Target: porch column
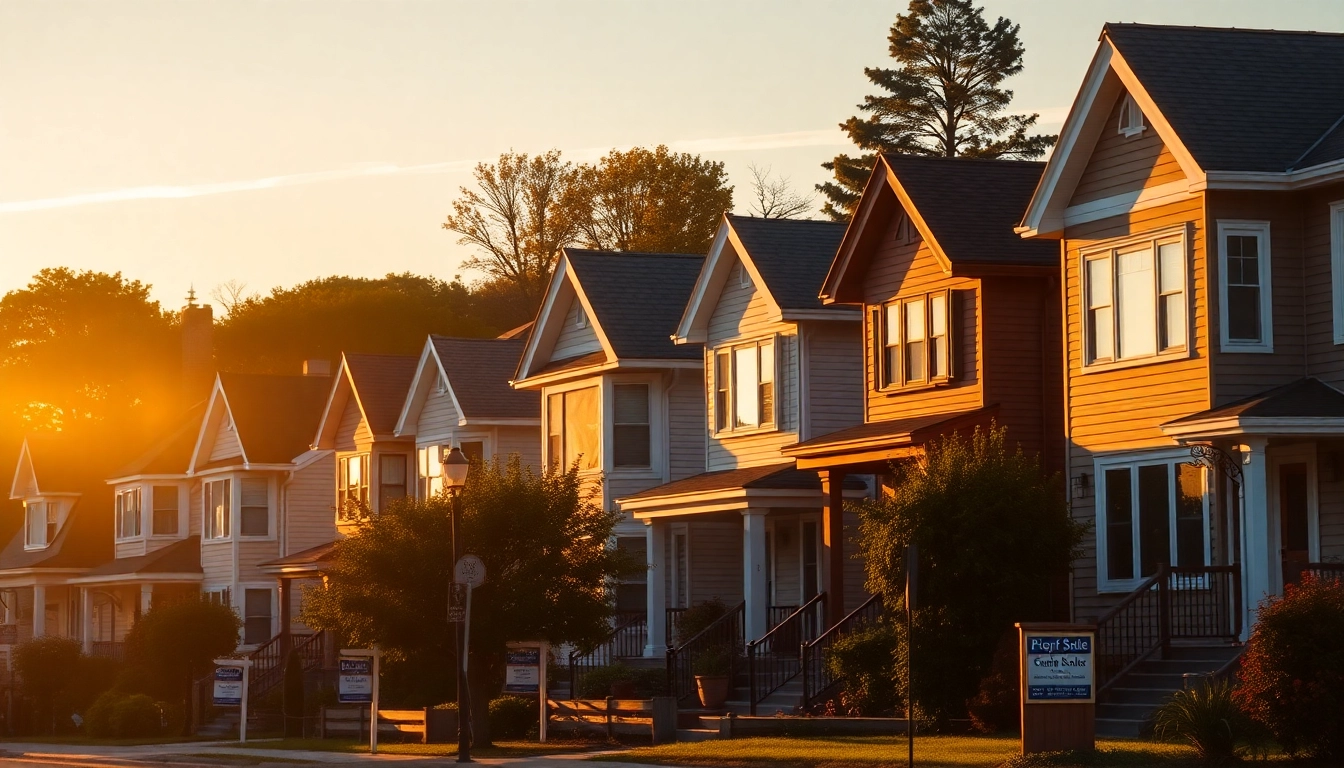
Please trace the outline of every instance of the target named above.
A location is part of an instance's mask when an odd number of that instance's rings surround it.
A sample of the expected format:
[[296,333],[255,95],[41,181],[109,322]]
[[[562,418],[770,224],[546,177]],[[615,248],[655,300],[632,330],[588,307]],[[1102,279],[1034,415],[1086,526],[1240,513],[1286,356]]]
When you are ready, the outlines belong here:
[[667,560],[665,551],[668,524],[663,520],[649,519],[644,521],[646,526],[646,550],[647,572],[646,576],[647,614],[647,643],[643,653],[645,657],[661,658],[667,654],[666,593]]
[[46,590],[44,585],[35,585],[32,589],[33,596],[32,625],[32,637],[37,638],[45,636],[46,632],[45,620]]
[[769,602],[766,555],[766,509],[748,509],[742,512],[744,523],[743,548],[743,560],[745,615],[745,637],[748,642],[758,639],[768,632]]
[[91,587],[84,587],[80,590],[81,598],[81,635],[83,652],[87,655],[91,655],[93,648],[93,592]]
[[1243,557],[1243,580],[1246,605],[1246,621],[1243,627],[1243,639],[1248,638],[1252,626],[1256,619],[1260,602],[1271,593],[1276,553],[1272,551],[1269,524],[1268,478],[1266,450],[1267,438],[1245,438],[1242,454],[1244,484],[1242,505]]
[[846,475],[840,471],[818,470],[823,494],[823,519],[822,523],[823,543],[823,582],[822,589],[826,594],[827,625],[832,626],[840,622],[846,614],[845,596],[845,576],[844,572],[845,558],[843,538],[843,488]]
[[152,606],[153,588],[153,584],[141,584],[139,590],[140,617],[148,613]]
[[278,577],[279,610],[279,632],[281,639],[281,653],[287,657],[292,644],[292,604],[293,580],[285,577]]

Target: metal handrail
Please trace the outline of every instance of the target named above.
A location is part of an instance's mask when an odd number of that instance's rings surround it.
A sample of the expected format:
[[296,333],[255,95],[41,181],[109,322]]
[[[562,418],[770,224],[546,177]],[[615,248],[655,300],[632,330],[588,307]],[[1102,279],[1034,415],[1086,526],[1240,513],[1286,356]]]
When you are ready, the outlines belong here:
[[[755,717],[758,704],[797,675],[801,669],[801,647],[812,639],[808,634],[819,634],[815,630],[819,629],[826,602],[826,592],[821,592],[785,617],[760,638],[747,643],[747,649],[750,713]],[[792,658],[783,658],[778,655],[781,643],[787,651],[792,644]],[[757,674],[760,665],[766,666],[766,680],[762,686]],[[758,665],[758,655],[762,664]]]
[[697,656],[707,648],[720,643],[728,644],[732,649],[730,665],[730,680],[736,675],[739,655],[745,642],[744,629],[745,601],[730,609],[709,625],[681,644],[670,648],[667,653],[667,685],[669,694],[682,701],[696,691],[691,670]]
[[829,678],[825,668],[825,656],[830,647],[843,635],[879,617],[883,609],[883,602],[880,595],[873,595],[839,621],[824,631],[815,639],[803,645],[801,652],[801,670],[804,686],[803,709],[810,710],[818,704],[823,695],[833,688],[837,681]]
[[[621,650],[632,650],[630,638],[633,634],[635,650],[642,652],[645,638],[647,634],[647,618],[644,613],[616,614],[614,625],[609,633],[595,645],[587,649],[576,648],[569,653],[570,693],[571,700],[577,698],[582,677],[592,670],[608,666],[618,659],[622,657]],[[623,654],[630,657],[636,654]]]

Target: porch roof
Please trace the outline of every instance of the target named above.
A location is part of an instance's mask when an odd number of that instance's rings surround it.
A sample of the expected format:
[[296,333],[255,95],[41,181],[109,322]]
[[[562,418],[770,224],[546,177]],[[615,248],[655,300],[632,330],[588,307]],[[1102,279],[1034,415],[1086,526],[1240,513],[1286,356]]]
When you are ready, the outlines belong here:
[[916,416],[899,419],[870,422],[834,432],[783,448],[782,454],[796,458],[798,468],[821,469],[855,464],[904,458],[915,454],[925,442],[940,435],[959,430],[988,425],[997,411],[997,405],[972,410]]
[[284,557],[260,563],[258,568],[264,572],[276,574],[301,573],[313,573],[319,571],[326,564],[330,562],[330,557],[340,540],[333,541],[303,550]]
[[[618,505],[625,511],[641,511],[640,517],[671,513],[680,514],[746,508],[750,506],[768,507],[785,506],[820,506],[822,487],[816,472],[797,469],[792,462],[753,467],[708,472],[675,481],[617,500]],[[865,494],[867,485],[853,477],[845,482],[845,491]]]
[[203,572],[200,561],[200,536],[191,536],[147,554],[133,557],[115,559],[90,570],[72,582],[85,583],[119,581],[149,581],[166,578],[177,581],[201,579]]
[[1215,408],[1193,414],[1161,425],[1163,432],[1175,438],[1198,438],[1237,435],[1344,435],[1344,393],[1314,377],[1306,377],[1276,388]]

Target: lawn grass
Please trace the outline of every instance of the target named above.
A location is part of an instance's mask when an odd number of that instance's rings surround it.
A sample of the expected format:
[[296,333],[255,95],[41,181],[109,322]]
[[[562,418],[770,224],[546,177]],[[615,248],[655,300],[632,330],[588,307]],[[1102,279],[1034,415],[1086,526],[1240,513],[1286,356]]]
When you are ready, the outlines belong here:
[[[499,741],[490,747],[473,747],[472,756],[499,758],[526,757],[589,751],[608,746],[604,743],[576,741],[563,741],[541,744],[535,741]],[[224,746],[246,749],[264,749],[356,753],[368,753],[369,743],[348,739],[309,739],[287,738],[283,739],[229,744]],[[378,748],[379,754],[425,756],[423,757],[453,756],[457,754],[457,743],[429,744],[394,742],[380,742]]]
[[213,741],[218,739],[211,737],[183,736],[178,735],[141,738],[111,739],[99,739],[74,735],[70,736],[36,736],[0,738],[0,745],[7,743],[40,744],[88,746],[136,746]]

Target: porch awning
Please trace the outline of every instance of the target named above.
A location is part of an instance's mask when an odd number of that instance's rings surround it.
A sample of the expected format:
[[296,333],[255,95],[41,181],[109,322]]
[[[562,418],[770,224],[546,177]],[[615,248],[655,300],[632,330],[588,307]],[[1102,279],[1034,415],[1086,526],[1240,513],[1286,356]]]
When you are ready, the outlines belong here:
[[260,563],[258,569],[263,572],[278,575],[291,575],[310,576],[319,573],[329,561],[339,539],[330,542],[314,547],[277,559]]
[[[821,481],[815,472],[796,469],[792,462],[704,473],[649,489],[616,501],[621,510],[634,513],[637,518],[738,510],[754,507],[787,507],[820,508],[823,502]],[[856,477],[846,481],[845,490],[855,495],[865,494],[868,486]]]
[[1344,393],[1316,378],[1307,377],[1262,393],[1166,423],[1161,428],[1164,433],[1179,440],[1193,440],[1242,435],[1279,436],[1344,436]]
[[200,536],[191,536],[145,555],[115,559],[92,569],[82,576],[69,580],[75,584],[95,584],[161,582],[193,582],[202,580],[203,576],[200,560]]
[[923,444],[931,439],[951,432],[989,425],[997,411],[997,405],[977,409],[871,422],[837,431],[783,448],[782,454],[796,458],[799,469],[823,469],[906,458],[918,454]]

